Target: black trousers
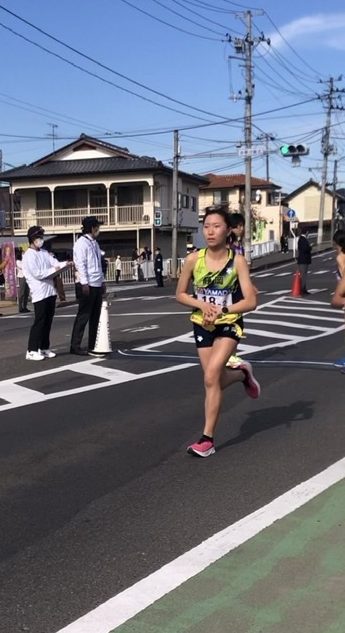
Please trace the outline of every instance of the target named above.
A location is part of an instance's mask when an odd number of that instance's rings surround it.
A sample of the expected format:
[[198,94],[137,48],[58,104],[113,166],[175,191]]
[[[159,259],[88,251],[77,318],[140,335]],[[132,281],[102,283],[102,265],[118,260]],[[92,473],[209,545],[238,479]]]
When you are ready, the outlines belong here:
[[29,296],[29,287],[24,277],[20,277],[22,278],[19,278],[19,285],[18,304],[19,310],[20,312],[26,309],[27,309],[27,305]]
[[103,292],[102,287],[93,287],[89,286],[89,295],[84,295],[82,291],[82,287],[79,282],[76,286],[76,294],[79,305],[78,312],[74,323],[71,340],[71,351],[80,350],[86,324],[89,323],[88,342],[88,349],[93,350],[95,346],[96,338],[102,303],[102,298]]
[[156,282],[158,287],[163,287],[164,285],[163,280],[163,276],[161,271],[155,270],[155,274]]
[[56,296],[54,295],[46,298],[33,304],[34,307],[35,319],[30,331],[28,345],[28,351],[34,351],[49,349],[50,345],[50,332],[55,311]]

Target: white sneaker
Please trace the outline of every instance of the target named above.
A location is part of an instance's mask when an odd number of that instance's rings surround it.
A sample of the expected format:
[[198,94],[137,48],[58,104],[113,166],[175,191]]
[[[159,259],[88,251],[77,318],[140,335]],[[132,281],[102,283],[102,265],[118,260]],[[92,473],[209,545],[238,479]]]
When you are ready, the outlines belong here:
[[49,349],[45,350],[39,350],[40,353],[46,358],[55,358],[57,354],[51,350]]
[[39,351],[27,351],[26,354],[26,360],[41,361],[45,359],[45,356]]

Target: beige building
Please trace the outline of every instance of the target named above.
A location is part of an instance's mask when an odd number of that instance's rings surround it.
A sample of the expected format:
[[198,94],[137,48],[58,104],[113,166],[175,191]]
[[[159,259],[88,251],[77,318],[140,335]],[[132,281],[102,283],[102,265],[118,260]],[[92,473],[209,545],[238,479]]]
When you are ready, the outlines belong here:
[[[282,199],[284,222],[288,221],[287,210],[292,209],[296,214],[294,219],[298,223],[300,228],[313,232],[317,230],[319,215],[321,187],[317,182],[310,180],[302,185],[298,188]],[[324,217],[324,226],[326,231],[330,229],[332,214],[333,192],[327,188],[325,194]],[[335,210],[338,206],[339,202],[345,201],[342,195],[336,192],[335,195]]]
[[[42,225],[48,234],[54,234],[54,251],[71,251],[75,236],[80,232],[82,218],[87,215],[95,215],[104,223],[102,230],[102,245],[108,257],[118,254],[130,256],[134,248],[150,247],[152,251],[156,245],[161,248],[164,257],[171,257],[172,203],[172,169],[154,158],[132,154],[128,150],[82,134],[79,139],[32,163],[1,173],[1,179],[10,184],[11,204],[11,221],[15,236],[25,236],[29,225]],[[178,212],[178,254],[184,256],[190,234],[198,229],[199,208],[198,204],[200,184],[205,184],[205,178],[179,171],[178,186],[180,205]]]
[[[279,196],[279,191],[280,187],[266,180],[258,178],[252,177],[251,184],[252,182],[251,198],[252,206],[252,242],[257,244],[265,242],[278,242],[282,231],[282,219],[280,211]],[[210,173],[205,176],[209,181],[207,185],[201,185],[199,202],[200,212],[200,221],[207,206],[220,203],[228,203],[230,212],[239,212],[244,213],[245,174],[223,175],[218,175]]]

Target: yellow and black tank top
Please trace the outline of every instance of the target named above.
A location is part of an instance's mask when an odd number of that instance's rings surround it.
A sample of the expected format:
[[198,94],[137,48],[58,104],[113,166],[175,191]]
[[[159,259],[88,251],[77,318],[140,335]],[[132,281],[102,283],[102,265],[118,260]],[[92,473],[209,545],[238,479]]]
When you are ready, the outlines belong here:
[[[225,267],[221,271],[215,272],[208,271],[206,265],[206,258],[207,248],[199,250],[197,260],[193,270],[194,297],[200,300],[218,305],[225,308],[230,306],[243,298],[243,296],[239,285],[237,272],[234,263],[234,253],[230,248],[228,251],[228,261]],[[215,325],[236,323],[242,319],[242,315],[235,313],[221,313],[215,321]],[[203,325],[203,312],[199,309],[194,309],[191,316],[191,321],[200,325]]]

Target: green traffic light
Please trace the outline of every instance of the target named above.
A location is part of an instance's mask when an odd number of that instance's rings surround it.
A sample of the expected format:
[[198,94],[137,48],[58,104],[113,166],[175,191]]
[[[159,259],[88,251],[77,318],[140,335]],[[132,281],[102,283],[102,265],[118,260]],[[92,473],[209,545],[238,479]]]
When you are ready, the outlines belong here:
[[280,147],[280,153],[284,156],[288,155],[289,153],[289,145],[286,144]]

